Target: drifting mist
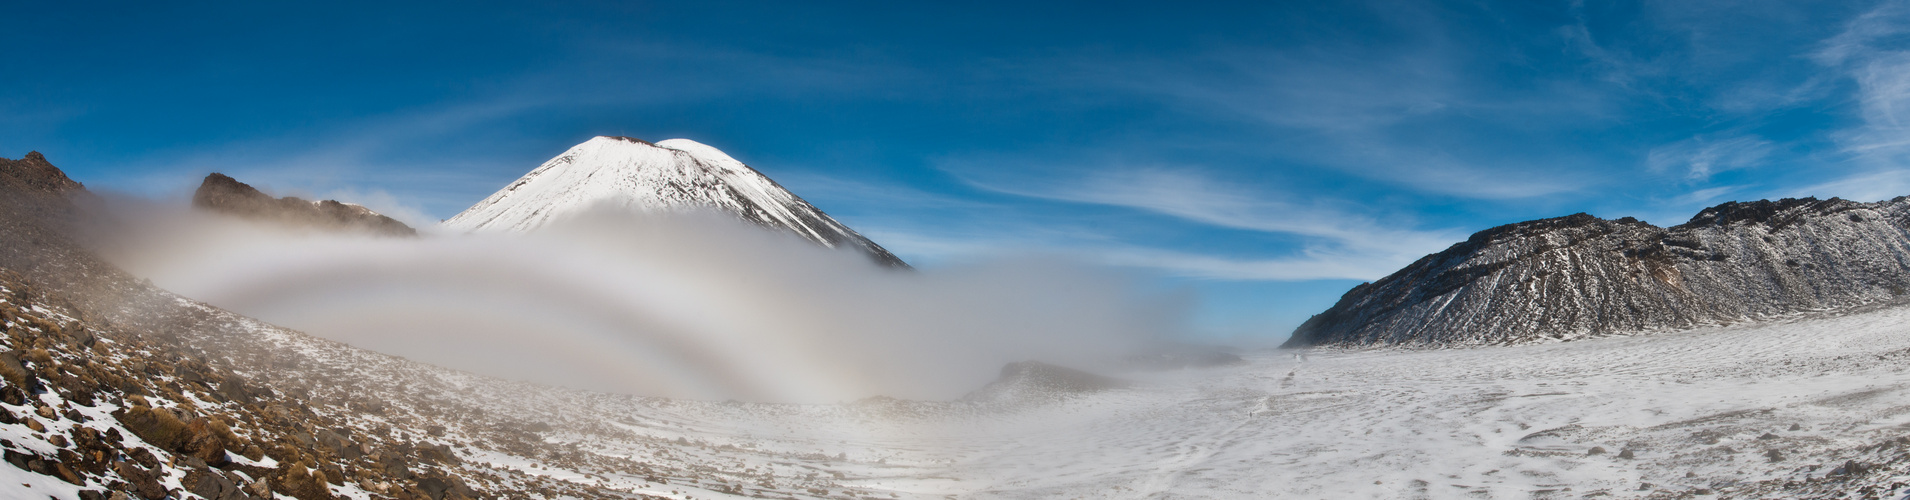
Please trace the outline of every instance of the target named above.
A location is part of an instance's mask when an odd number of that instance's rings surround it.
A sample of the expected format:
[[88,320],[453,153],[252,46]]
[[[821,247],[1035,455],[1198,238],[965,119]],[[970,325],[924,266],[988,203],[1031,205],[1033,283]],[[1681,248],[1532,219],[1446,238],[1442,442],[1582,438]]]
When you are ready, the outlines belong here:
[[1093,368],[1135,353],[1181,327],[1183,304],[1177,297],[1145,293],[1120,274],[1048,259],[1021,259],[915,272],[882,269],[855,252],[835,251],[713,214],[646,215],[603,210],[533,233],[454,235],[396,238],[290,231],[202,213],[147,209],[127,211],[137,235],[107,246],[117,263],[169,290],[256,318],[376,351],[486,375],[592,390],[656,396],[795,402],[838,402],[880,395],[916,399],[953,399],[990,381],[1004,363],[1032,359]]

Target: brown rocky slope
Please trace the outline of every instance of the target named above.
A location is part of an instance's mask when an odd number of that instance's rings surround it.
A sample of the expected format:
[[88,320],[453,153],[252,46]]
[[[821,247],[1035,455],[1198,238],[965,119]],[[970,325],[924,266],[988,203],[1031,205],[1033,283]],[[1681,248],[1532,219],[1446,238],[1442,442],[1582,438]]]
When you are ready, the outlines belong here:
[[[445,393],[461,374],[362,351],[267,325],[173,295],[123,273],[83,249],[67,237],[81,211],[71,200],[86,191],[35,153],[21,160],[0,160],[0,449],[11,466],[49,476],[68,486],[0,488],[38,498],[272,498],[275,494],[310,500],[363,496],[400,499],[524,498],[559,495],[622,498],[642,497],[545,482],[524,474],[467,463],[460,456],[477,450],[463,443],[476,442],[542,458],[545,448],[521,415],[499,412],[473,417],[487,401],[436,402],[429,395]],[[444,424],[451,421],[460,435],[454,447]]]

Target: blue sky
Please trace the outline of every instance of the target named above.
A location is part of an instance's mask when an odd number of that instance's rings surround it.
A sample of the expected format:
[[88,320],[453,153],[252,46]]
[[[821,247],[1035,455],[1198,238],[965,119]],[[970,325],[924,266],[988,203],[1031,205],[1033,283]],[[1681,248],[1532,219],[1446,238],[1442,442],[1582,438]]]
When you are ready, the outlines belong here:
[[1013,251],[1061,252],[1140,271],[1202,298],[1196,321],[1207,335],[1274,342],[1349,289],[1493,225],[1580,212],[1673,225],[1718,202],[1794,196],[1843,197],[1871,201],[1910,193],[1910,4],[1899,2],[1251,2],[1186,6],[1159,3],[635,2],[284,3],[71,5],[22,1],[1,6],[0,157],[38,150],[89,187],[182,197],[206,171],[222,171],[278,192],[354,200],[414,222],[447,218],[569,146],[596,135],[695,139],[750,164],[912,262],[927,266]]

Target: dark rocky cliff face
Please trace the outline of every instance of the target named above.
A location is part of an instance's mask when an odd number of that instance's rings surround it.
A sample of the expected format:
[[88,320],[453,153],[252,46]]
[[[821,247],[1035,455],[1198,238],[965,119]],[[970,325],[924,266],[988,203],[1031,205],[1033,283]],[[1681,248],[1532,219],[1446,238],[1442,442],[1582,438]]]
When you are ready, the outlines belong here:
[[347,204],[333,200],[309,201],[294,197],[274,198],[246,184],[218,172],[207,176],[193,197],[193,206],[200,208],[255,219],[271,220],[294,225],[341,231],[360,231],[389,236],[416,236],[416,231],[407,225],[358,205]]
[[1684,224],[1664,229],[1630,218],[1607,220],[1584,214],[1512,224],[1482,231],[1440,253],[1430,255],[1381,280],[1353,288],[1331,309],[1314,316],[1296,330],[1286,347],[1322,345],[1466,345],[1519,343],[1749,321],[1800,312],[1835,309],[1896,300],[1910,287],[1910,202],[1903,198],[1874,203],[1808,198],[1727,203],[1706,209]]

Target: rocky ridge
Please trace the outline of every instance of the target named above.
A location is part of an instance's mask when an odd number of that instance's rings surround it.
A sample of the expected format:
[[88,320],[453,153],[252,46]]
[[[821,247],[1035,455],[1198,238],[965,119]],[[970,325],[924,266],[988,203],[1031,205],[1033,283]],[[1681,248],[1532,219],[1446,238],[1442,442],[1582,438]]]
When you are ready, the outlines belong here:
[[1325,345],[1403,345],[1446,346],[1521,343],[1752,321],[1811,311],[1833,310],[1900,300],[1910,286],[1910,202],[1903,197],[1874,203],[1809,198],[1726,203],[1705,209],[1684,224],[1664,229],[1629,217],[1609,220],[1583,214],[1511,224],[1482,231],[1440,253],[1429,255],[1383,279],[1355,287],[1330,308],[1297,327],[1286,347]]
[[220,173],[210,173],[193,195],[193,207],[258,220],[267,220],[289,225],[335,231],[356,231],[385,236],[416,236],[416,230],[396,220],[361,206],[332,200],[310,201],[295,197],[274,198],[249,185]]
[[81,184],[67,177],[64,172],[50,164],[41,153],[34,151],[28,153],[18,160],[0,158],[0,187],[16,193],[29,193],[58,194],[83,189]]

